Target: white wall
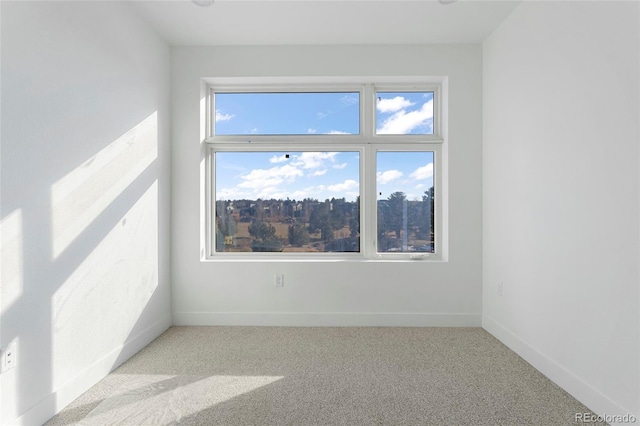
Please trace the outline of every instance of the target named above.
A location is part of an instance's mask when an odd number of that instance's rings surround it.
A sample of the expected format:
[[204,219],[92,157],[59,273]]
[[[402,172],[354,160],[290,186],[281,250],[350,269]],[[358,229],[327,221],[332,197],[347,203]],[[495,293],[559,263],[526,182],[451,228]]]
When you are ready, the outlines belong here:
[[[198,48],[194,47],[173,47],[172,52],[172,260],[173,316],[175,324],[353,325],[480,325],[481,300],[481,49],[479,45],[434,46],[294,46]],[[448,169],[449,201],[449,261],[441,263],[413,262],[236,262],[202,261],[201,231],[201,165],[204,157],[200,134],[201,79],[207,77],[394,76],[448,76],[449,100],[449,156]],[[276,272],[285,274],[284,288],[274,288],[273,279]]]
[[1,423],[41,424],[170,325],[169,250],[169,59],[170,50],[134,13],[130,5],[120,2],[2,2],[2,141],[1,174],[2,286],[0,346],[17,343],[17,367],[0,375],[1,395]]
[[[484,104],[483,174],[484,178],[484,263],[483,326],[598,414],[640,414],[639,199],[639,99],[640,9],[638,2],[524,2],[486,41],[483,46]],[[502,296],[497,290],[502,281]]]

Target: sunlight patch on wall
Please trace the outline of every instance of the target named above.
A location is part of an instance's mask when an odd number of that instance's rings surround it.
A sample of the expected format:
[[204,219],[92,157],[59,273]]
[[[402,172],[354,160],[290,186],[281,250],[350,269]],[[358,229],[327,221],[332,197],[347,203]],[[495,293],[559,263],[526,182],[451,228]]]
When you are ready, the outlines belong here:
[[53,294],[51,302],[52,348],[52,367],[54,388],[65,384],[59,380],[65,380],[80,366],[91,365],[126,341],[155,293],[159,281],[158,192],[158,182],[156,179],[144,193],[130,200],[131,207],[115,226],[104,230],[104,235],[98,245],[82,259],[68,277]]
[[115,392],[117,395],[106,399],[89,413],[83,421],[85,425],[123,424],[147,424],[166,425],[180,423],[199,413],[213,408],[217,405],[280,380],[284,376],[173,376],[141,375],[137,377],[131,376],[127,379],[127,384]]
[[14,303],[20,298],[23,292],[23,228],[22,213],[21,209],[17,209],[4,218],[0,222],[0,240],[1,244],[0,253],[0,295],[0,308],[3,313]]
[[55,260],[126,188],[157,158],[158,147],[157,126],[157,113],[156,111],[91,158],[59,180],[52,187],[52,208],[53,256]]

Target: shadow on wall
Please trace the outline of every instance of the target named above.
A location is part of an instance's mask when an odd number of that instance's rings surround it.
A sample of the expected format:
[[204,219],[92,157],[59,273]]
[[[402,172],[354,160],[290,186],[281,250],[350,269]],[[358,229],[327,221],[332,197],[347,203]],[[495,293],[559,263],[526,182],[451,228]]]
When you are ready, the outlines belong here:
[[[11,211],[3,211],[0,224],[1,246],[1,343],[3,348],[12,343],[16,345],[17,367],[3,373],[0,377],[2,404],[2,424],[12,421],[40,404],[51,404],[45,412],[57,411],[56,401],[48,397],[70,381],[82,376],[89,368],[102,361],[141,331],[137,329],[143,313],[155,294],[159,283],[160,227],[159,185],[160,173],[158,154],[158,112],[155,111],[62,177],[55,179],[46,173],[51,167],[33,168],[48,162],[64,163],[65,142],[60,144],[60,158],[41,158],[33,163],[10,167],[9,173],[3,173],[3,202],[8,199]],[[24,149],[11,142],[2,147],[6,162],[19,161]],[[114,355],[111,367],[123,360]]]

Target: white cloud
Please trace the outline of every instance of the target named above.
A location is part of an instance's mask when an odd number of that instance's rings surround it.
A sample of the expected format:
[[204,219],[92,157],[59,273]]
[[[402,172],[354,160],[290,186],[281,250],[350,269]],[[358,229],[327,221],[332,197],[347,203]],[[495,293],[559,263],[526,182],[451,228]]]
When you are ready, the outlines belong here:
[[318,119],[322,119],[326,117],[329,114],[327,114],[323,112],[319,112],[316,114]]
[[310,134],[314,134],[318,131],[317,130],[312,128],[308,128],[307,133]]
[[410,177],[416,180],[424,180],[433,177],[433,163],[430,163],[426,165],[421,167],[420,167],[410,174]]
[[288,194],[276,187],[268,187],[262,189],[256,193],[256,198],[259,198],[267,200],[270,199],[282,199],[286,198]]
[[342,131],[336,130],[331,130],[326,134],[350,134],[350,133]]
[[288,164],[286,165],[269,169],[255,169],[247,174],[241,176],[242,182],[236,185],[241,188],[248,188],[256,190],[271,187],[275,187],[284,182],[294,182],[295,178],[303,175],[302,171]]
[[420,189],[426,187],[426,185],[421,183],[419,184],[418,184],[413,188],[417,189]]
[[385,184],[397,179],[401,177],[403,174],[401,171],[397,170],[388,170],[384,172],[378,172],[377,175],[377,182],[381,184]]
[[358,187],[358,182],[357,182],[353,180],[347,180],[342,183],[331,185],[327,187],[328,190],[334,192],[342,192],[350,190]]
[[335,152],[304,152],[297,156],[295,160],[291,164],[295,166],[300,167],[307,170],[312,169],[325,168],[325,161],[335,161],[335,156],[339,153]]
[[251,198],[252,194],[248,193],[249,192],[242,191],[237,188],[226,188],[222,189],[216,189],[216,200],[231,200],[238,199]]
[[309,187],[299,190],[294,191],[288,195],[292,199],[298,200],[302,200],[306,198],[316,198],[318,193],[322,192],[326,189],[323,185],[313,187]]
[[350,105],[357,104],[359,101],[359,97],[351,95],[345,95],[339,100],[345,105]]
[[[322,201],[333,196],[337,193],[349,199],[355,199],[359,194],[359,186],[356,179],[348,180],[333,185],[321,184],[317,181],[326,181],[326,176],[330,175],[334,167],[339,169],[347,167],[348,163],[337,163],[338,152],[302,152],[289,155],[288,162],[285,153],[273,153],[268,161],[273,166],[246,170],[241,174],[234,177],[236,182],[234,186],[216,189],[216,199],[279,199],[287,198],[301,200],[308,198],[317,199]],[[303,182],[302,177],[312,178],[319,176],[324,176],[316,179],[317,185],[300,188],[297,183]]]
[[279,163],[288,161],[289,159],[287,155],[288,154],[284,154],[280,156],[275,156],[269,159],[269,162],[273,164],[275,163]]
[[224,114],[222,113],[218,110],[216,110],[215,113],[215,120],[216,122],[223,121],[228,121],[235,117],[235,115],[231,114]]
[[428,125],[428,120],[433,119],[433,101],[431,100],[423,104],[420,109],[408,112],[405,110],[400,110],[384,121],[381,128],[377,129],[377,134],[408,134],[414,129],[419,127]]
[[407,99],[401,96],[397,96],[393,98],[378,98],[377,104],[376,106],[378,111],[382,113],[394,112],[398,111],[403,110],[415,104]]
[[258,134],[258,130],[257,128],[253,128],[251,131],[251,134]]
[[260,178],[258,174],[252,172],[250,175],[245,178],[245,180],[237,185],[238,188],[244,188],[251,189],[256,191],[265,188],[265,187],[276,186],[284,182],[284,179],[278,177],[264,178]]

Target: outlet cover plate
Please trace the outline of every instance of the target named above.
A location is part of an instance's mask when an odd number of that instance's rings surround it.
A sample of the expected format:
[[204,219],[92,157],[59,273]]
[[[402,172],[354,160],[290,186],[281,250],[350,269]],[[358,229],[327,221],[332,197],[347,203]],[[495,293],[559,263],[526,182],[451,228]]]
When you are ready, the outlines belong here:
[[1,358],[1,367],[2,373],[9,370],[15,368],[17,363],[17,358],[16,345],[17,344],[13,343],[6,348],[6,349],[2,351]]

